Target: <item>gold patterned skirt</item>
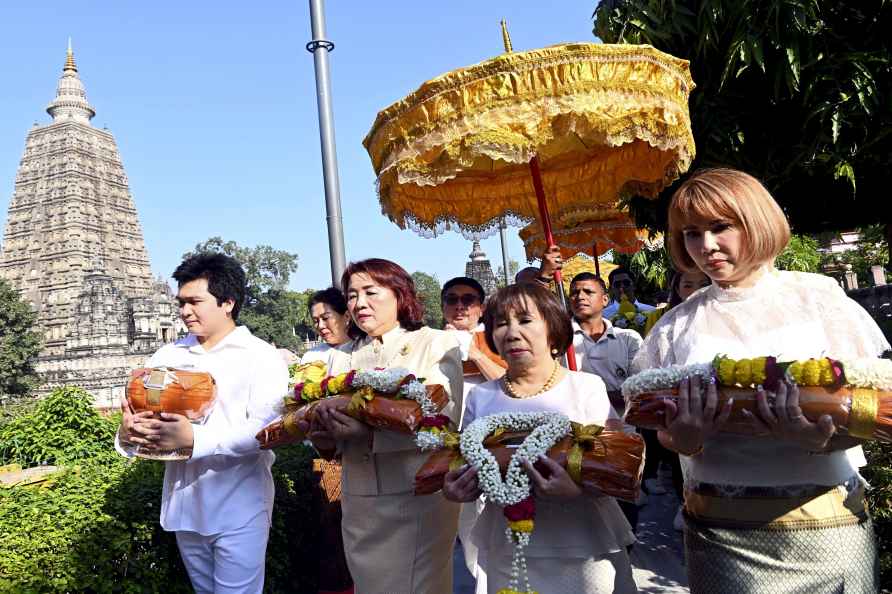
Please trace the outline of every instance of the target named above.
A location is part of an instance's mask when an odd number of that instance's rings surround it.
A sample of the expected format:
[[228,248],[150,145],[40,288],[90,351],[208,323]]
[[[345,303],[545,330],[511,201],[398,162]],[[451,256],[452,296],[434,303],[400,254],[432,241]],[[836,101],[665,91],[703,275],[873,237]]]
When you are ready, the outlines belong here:
[[733,495],[709,485],[700,485],[685,492],[685,546],[691,594],[710,594],[731,592],[745,594],[874,594],[879,590],[877,549],[872,524],[864,504],[864,492],[858,477],[854,477],[845,484],[834,487],[795,488],[795,492],[767,488],[739,487]]

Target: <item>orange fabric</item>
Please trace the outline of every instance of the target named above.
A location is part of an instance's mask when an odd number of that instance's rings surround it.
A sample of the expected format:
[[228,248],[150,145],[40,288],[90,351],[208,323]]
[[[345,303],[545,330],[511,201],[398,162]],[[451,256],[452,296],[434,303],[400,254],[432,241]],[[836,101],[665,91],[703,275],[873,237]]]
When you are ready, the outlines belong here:
[[[484,332],[475,332],[473,335],[473,344],[492,361],[501,367],[507,370],[507,363],[497,354],[490,349],[486,341]],[[472,361],[463,361],[463,369],[464,375],[477,375],[481,373],[476,364]]]

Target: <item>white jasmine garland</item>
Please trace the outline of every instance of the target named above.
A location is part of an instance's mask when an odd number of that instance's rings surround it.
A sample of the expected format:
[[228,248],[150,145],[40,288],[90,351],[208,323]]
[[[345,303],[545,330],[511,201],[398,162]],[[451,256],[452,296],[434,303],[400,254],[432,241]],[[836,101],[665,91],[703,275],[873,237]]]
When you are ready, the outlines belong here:
[[436,406],[429,396],[426,387],[417,379],[402,383],[406,377],[412,375],[408,369],[396,367],[382,370],[356,370],[352,382],[352,388],[369,387],[378,392],[386,394],[397,394],[402,397],[413,400],[418,403],[421,408],[423,416],[432,416],[438,413]]
[[[530,482],[519,462],[524,459],[534,461],[571,431],[570,419],[564,414],[553,412],[519,413],[509,412],[484,417],[477,419],[464,429],[460,438],[460,448],[462,455],[478,472],[478,481],[481,489],[488,499],[503,507],[517,503],[530,496]],[[482,444],[487,435],[500,428],[510,431],[532,431],[512,455],[504,482],[502,478],[496,458]]]
[[892,390],[892,360],[886,359],[862,358],[840,361],[843,367],[846,383],[858,387],[879,390]]
[[[535,461],[562,438],[571,432],[570,420],[566,415],[555,412],[540,412],[530,413],[508,412],[478,418],[463,430],[460,439],[460,449],[463,456],[478,472],[478,483],[486,498],[503,507],[519,503],[530,496],[531,490],[529,478],[521,466],[521,460]],[[498,463],[495,458],[483,445],[483,440],[491,433],[499,428],[509,431],[531,431],[511,457],[504,481],[502,479]],[[530,544],[530,532],[516,531],[509,525],[506,529],[506,538],[513,547],[513,552],[509,592],[519,592],[521,582],[523,586],[522,592],[531,593],[524,550]]]
[[394,368],[370,370],[356,370],[354,376],[352,383],[353,387],[364,387],[368,386],[374,390],[382,393],[395,394],[400,387],[400,382],[411,373],[408,369],[396,367]]
[[[664,368],[648,369],[631,376],[622,384],[621,391],[625,399],[645,393],[677,387],[682,380],[698,376],[705,381],[717,374],[711,362],[684,366],[675,364]],[[845,377],[846,384],[855,387],[879,390],[892,390],[892,360],[875,358],[856,358],[858,359],[840,360]]]
[[647,369],[627,378],[621,386],[623,397],[627,399],[641,394],[658,390],[670,389],[678,386],[683,379],[689,379],[697,375],[702,380],[707,380],[715,375],[712,363],[705,363],[684,366],[680,365],[672,365],[667,367]]
[[415,443],[417,447],[423,451],[437,450],[445,447],[441,433],[425,430],[419,430],[415,435]]

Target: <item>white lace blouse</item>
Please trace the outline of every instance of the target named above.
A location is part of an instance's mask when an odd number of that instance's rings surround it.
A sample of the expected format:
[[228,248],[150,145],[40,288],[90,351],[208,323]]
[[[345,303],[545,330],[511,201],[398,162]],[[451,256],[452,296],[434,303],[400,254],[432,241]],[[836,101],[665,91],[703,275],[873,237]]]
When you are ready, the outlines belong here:
[[[774,355],[779,361],[828,356],[838,359],[879,356],[889,345],[876,324],[862,307],[848,297],[832,278],[815,274],[767,270],[754,287],[742,289],[723,289],[715,284],[702,289],[664,315],[649,334],[633,363],[633,370],[672,365],[710,362],[717,354],[738,358]],[[797,446],[766,437],[719,435],[706,442],[703,454],[690,458],[682,457],[687,481],[732,485],[772,486],[813,484],[834,485],[842,483],[866,463],[860,447],[816,456]]]

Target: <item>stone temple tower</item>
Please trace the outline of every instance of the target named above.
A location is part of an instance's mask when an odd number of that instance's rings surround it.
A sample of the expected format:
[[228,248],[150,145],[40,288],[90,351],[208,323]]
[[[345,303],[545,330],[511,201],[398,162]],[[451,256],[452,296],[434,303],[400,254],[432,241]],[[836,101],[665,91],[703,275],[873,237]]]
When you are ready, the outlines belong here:
[[44,391],[61,384],[79,385],[94,393],[101,404],[110,404],[122,394],[129,367],[138,366],[157,346],[176,337],[176,311],[166,284],[153,279],[137,214],[114,137],[107,131],[94,128],[90,122],[96,113],[87,99],[70,44],[54,100],[46,108],[53,122],[29,130],[8,213],[0,259],[0,273],[38,313],[38,322],[44,336],[44,346],[37,368],[45,382]]
[[483,288],[487,296],[495,292],[497,288],[496,280],[490,263],[485,253],[481,247],[479,241],[474,241],[471,254],[469,254],[469,260],[466,264],[465,276],[478,281]]

